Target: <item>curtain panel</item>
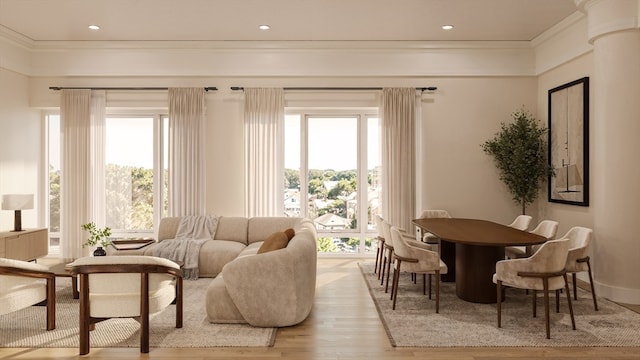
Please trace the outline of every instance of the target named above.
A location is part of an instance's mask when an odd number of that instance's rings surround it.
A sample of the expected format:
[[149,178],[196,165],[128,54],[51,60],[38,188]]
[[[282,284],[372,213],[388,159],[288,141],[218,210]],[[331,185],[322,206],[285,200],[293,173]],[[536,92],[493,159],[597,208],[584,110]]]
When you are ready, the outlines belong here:
[[382,192],[381,190],[383,216],[391,224],[411,233],[413,228],[411,220],[415,218],[416,196],[416,175],[415,162],[416,142],[415,138],[416,130],[416,88],[384,88],[381,94],[379,107],[381,123],[382,156],[381,160],[382,168]]
[[244,118],[245,126],[245,158],[246,168],[245,183],[246,189],[245,193],[246,199],[245,210],[246,216],[281,216],[285,213],[283,208],[284,190],[284,162],[283,158],[284,150],[284,90],[280,88],[245,88]]
[[75,259],[82,256],[82,244],[85,240],[81,225],[88,222],[90,207],[90,138],[91,90],[62,90],[61,97],[61,142],[62,146],[60,187],[61,197],[61,250],[63,259]]
[[169,98],[169,149],[168,174],[169,178],[168,189],[168,196],[169,216],[205,215],[205,190],[204,125],[205,105],[204,88],[169,88],[168,94]]

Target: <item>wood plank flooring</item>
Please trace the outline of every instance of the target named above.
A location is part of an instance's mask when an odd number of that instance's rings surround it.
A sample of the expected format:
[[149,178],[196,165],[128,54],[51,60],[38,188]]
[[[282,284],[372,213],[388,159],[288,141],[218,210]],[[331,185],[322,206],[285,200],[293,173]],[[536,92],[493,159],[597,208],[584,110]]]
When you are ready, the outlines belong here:
[[[152,348],[149,354],[139,354],[139,348],[92,348],[90,355],[79,357],[77,348],[42,349],[0,348],[0,359],[70,359],[81,358],[104,359],[269,359],[316,359],[320,360],[359,359],[367,360],[386,359],[484,360],[493,359],[597,359],[601,360],[640,359],[640,348],[395,348],[391,346],[357,264],[361,259],[334,259],[320,258],[318,264],[317,290],[314,308],[309,318],[298,326],[279,329],[275,345],[270,348],[230,348],[182,349]],[[631,306],[633,310],[640,311],[640,306]]]

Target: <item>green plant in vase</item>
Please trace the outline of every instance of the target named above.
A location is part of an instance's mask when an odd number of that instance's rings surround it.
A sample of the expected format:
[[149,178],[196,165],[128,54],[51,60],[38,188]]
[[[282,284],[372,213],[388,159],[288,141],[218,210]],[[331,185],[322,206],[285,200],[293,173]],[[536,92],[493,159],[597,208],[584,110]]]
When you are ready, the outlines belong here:
[[94,255],[106,255],[105,248],[111,244],[109,237],[111,234],[111,227],[98,228],[94,222],[90,222],[82,225],[82,229],[90,233],[90,237],[85,240],[82,247],[88,246],[92,247],[97,245],[97,249],[94,251]]

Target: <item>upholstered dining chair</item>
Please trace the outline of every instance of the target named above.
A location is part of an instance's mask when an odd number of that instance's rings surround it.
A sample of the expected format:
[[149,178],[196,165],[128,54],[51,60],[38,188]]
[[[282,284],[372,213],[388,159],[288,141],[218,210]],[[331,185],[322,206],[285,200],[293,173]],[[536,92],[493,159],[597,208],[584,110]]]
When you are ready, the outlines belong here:
[[[437,209],[428,209],[423,211],[419,217],[420,219],[441,218],[452,218],[447,210]],[[438,250],[440,253],[440,239],[436,236],[430,233],[426,232],[421,234],[422,241],[433,246],[438,246]]]
[[[557,221],[549,220],[543,220],[532,230],[530,232],[544,237],[548,240],[551,240],[555,238],[559,224]],[[509,246],[505,247],[505,254],[507,258],[518,258],[527,257],[534,253],[541,245],[533,245],[531,246]]]
[[588,272],[589,279],[594,308],[597,312],[598,309],[589,255],[593,234],[593,230],[589,228],[576,226],[571,228],[563,237],[569,239],[570,245],[566,266],[566,271],[572,275],[572,279],[574,296],[574,300],[577,300],[577,290],[576,273],[581,272]]
[[23,309],[40,303],[46,300],[46,330],[52,330],[56,328],[55,309],[56,302],[55,293],[55,274],[50,271],[48,267],[40,264],[18,260],[4,258],[0,258],[0,315],[2,315]]
[[520,230],[525,231],[529,228],[530,225],[532,220],[532,217],[528,215],[518,215],[509,226]]
[[440,274],[446,274],[448,270],[447,266],[440,258],[437,252],[414,246],[409,243],[398,228],[391,226],[390,231],[394,244],[394,251],[393,255],[395,263],[391,297],[393,301],[392,309],[395,310],[399,285],[399,276],[401,272],[405,272],[423,275],[423,293],[426,293],[427,274],[429,279],[429,298],[431,298],[431,283],[432,275],[435,275],[435,309],[439,314],[440,287]]
[[[391,224],[385,220],[381,218],[382,233],[385,239],[385,253],[383,259],[383,264],[381,274],[381,285],[385,285],[385,293],[388,293],[389,279],[394,258],[393,256],[394,250],[394,242],[391,236]],[[416,240],[414,236],[398,228],[398,230],[404,240],[413,246],[427,250],[432,250],[431,245]],[[386,286],[385,283],[385,272],[386,274]]]
[[109,318],[119,318],[132,317],[141,323],[140,338],[140,352],[149,353],[149,315],[163,310],[175,300],[176,308],[176,328],[181,328],[183,321],[183,295],[182,274],[179,265],[167,259],[149,256],[135,256],[101,256],[80,258],[71,263],[71,273],[78,276],[80,289],[80,314],[79,318],[80,338],[80,355],[89,354],[90,346],[90,338],[89,333],[94,327],[96,323]]
[[550,339],[549,291],[556,290],[556,299],[558,303],[559,289],[565,288],[573,329],[576,329],[565,267],[569,251],[569,239],[560,239],[546,242],[531,257],[518,259],[503,260],[496,263],[496,272],[493,276],[493,282],[497,284],[497,322],[499,329],[501,325],[502,287],[505,286],[522,289],[533,290],[533,317],[536,317],[536,291],[542,291],[544,298],[545,316],[546,338]]

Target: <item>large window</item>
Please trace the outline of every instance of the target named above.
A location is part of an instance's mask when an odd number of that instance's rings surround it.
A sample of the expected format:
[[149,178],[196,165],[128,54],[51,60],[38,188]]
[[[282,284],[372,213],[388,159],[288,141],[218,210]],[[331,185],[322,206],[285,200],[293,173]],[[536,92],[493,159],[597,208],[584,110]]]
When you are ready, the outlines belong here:
[[376,241],[371,241],[376,231],[373,216],[379,212],[380,174],[380,152],[379,126],[377,116],[374,111],[350,111],[331,113],[315,113],[300,111],[288,111],[285,120],[285,188],[284,209],[287,216],[304,216],[313,220],[318,232],[318,251],[325,253],[360,253],[375,252]]
[[[151,236],[154,232],[154,224],[158,224],[161,218],[167,216],[167,155],[168,119],[166,115],[145,113],[122,115],[108,114],[105,121],[105,200],[106,225],[112,227],[114,236]],[[50,253],[55,254],[59,253],[60,223],[60,187],[61,167],[60,118],[59,114],[47,114],[45,118],[48,144],[48,178],[49,204],[47,217],[49,222],[50,242]]]

